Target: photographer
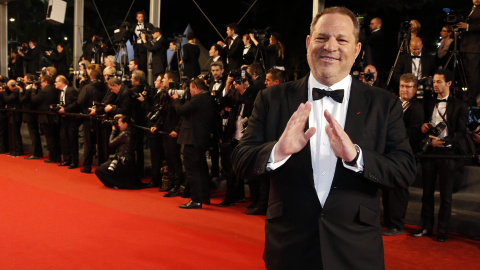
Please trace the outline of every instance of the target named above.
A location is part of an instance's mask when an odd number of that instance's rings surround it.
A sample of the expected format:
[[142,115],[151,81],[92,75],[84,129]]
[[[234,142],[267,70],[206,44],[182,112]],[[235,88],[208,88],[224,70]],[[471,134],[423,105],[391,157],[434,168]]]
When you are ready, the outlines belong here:
[[[20,133],[21,126],[22,116],[20,112],[11,112],[7,114],[11,117],[11,114],[13,114],[13,122],[9,118],[9,146],[9,155],[15,157],[19,156],[24,155],[23,145],[22,140],[21,131]],[[1,90],[0,91],[6,104],[5,109],[20,109],[19,94],[20,87],[17,84],[15,80],[9,80],[6,85],[5,89]],[[14,146],[14,148],[11,147]]]
[[37,46],[37,42],[35,40],[31,39],[28,43],[28,47],[24,48],[23,49],[18,51],[18,54],[24,58],[24,63],[26,67],[26,69],[25,73],[30,73],[34,74],[38,71],[40,70],[40,50]]
[[371,65],[367,65],[364,69],[364,72],[360,73],[359,80],[368,85],[373,86],[379,87],[386,90],[387,86],[378,79],[378,72],[375,66]]
[[143,33],[147,34],[151,34],[151,30],[154,28],[152,24],[145,21],[145,11],[139,11],[136,13],[136,17],[137,23],[133,24],[131,36],[133,37],[132,43],[134,47],[134,57],[138,62],[138,66],[139,70],[142,70],[147,75],[147,49],[145,43],[142,39],[141,34]]
[[160,28],[153,28],[152,32],[152,36],[153,40],[147,42],[147,38],[145,33],[141,34],[142,41],[149,52],[152,52],[152,57],[151,64],[152,72],[154,77],[158,77],[159,74],[164,74],[168,64],[167,59],[166,51],[167,47],[167,40],[163,37],[162,32]]
[[54,67],[56,68],[57,72],[58,75],[62,75],[66,77],[68,77],[68,73],[67,56],[65,50],[65,48],[63,44],[58,44],[56,48],[57,48],[57,52],[51,51],[47,51],[45,52],[52,62]]
[[104,163],[97,168],[95,174],[106,187],[122,189],[140,189],[145,187],[135,173],[134,150],[135,145],[134,132],[131,126],[133,121],[127,116],[120,116],[115,118],[116,124],[112,125],[112,130],[109,141],[109,148],[115,148],[115,155],[112,160]]
[[412,233],[412,236],[419,237],[432,234],[434,222],[434,196],[436,179],[439,178],[440,196],[440,206],[438,218],[438,229],[437,241],[442,242],[447,241],[447,233],[451,210],[453,186],[453,181],[462,179],[457,177],[455,171],[458,165],[461,160],[442,156],[446,156],[458,154],[465,154],[467,149],[466,134],[466,128],[468,113],[466,104],[462,101],[456,98],[450,93],[450,89],[453,79],[453,75],[451,71],[444,69],[436,70],[433,81],[434,90],[437,95],[437,99],[425,104],[425,118],[426,122],[422,125],[421,130],[427,137],[421,142],[425,144],[425,154],[432,156],[422,158],[423,185],[422,208],[421,214],[422,224],[422,228],[418,231]]
[[[33,113],[23,113],[22,119],[27,125],[28,132],[32,147],[31,151],[31,155],[24,159],[38,159],[43,157],[43,150],[40,135],[38,121],[38,115]],[[19,96],[21,108],[25,110],[37,110],[36,106],[31,102],[32,93],[38,92],[40,87],[40,83],[39,79],[35,75],[29,74],[24,75],[25,88],[20,88],[20,94]]]
[[171,96],[174,100],[173,105],[176,111],[177,115],[183,117],[179,133],[178,134],[177,143],[184,145],[183,153],[185,170],[191,186],[190,191],[191,195],[191,199],[188,203],[180,205],[180,208],[189,209],[202,208],[202,203],[210,204],[210,198],[208,182],[208,166],[206,160],[205,152],[209,146],[215,113],[215,103],[202,79],[196,78],[190,81],[190,86],[191,100],[184,103],[179,98],[176,92]]
[[244,47],[242,55],[242,68],[251,64],[256,60],[257,52],[257,47],[253,46],[251,38],[249,34],[244,34],[242,38],[243,43]]
[[438,48],[437,47],[436,61],[436,65],[442,68],[447,68],[445,65],[447,61],[450,57],[451,53],[454,49],[454,45],[453,30],[451,25],[447,25],[443,27],[440,33],[441,39],[442,39]]
[[[66,166],[70,169],[78,168],[79,163],[78,124],[77,119],[73,116],[68,116],[62,115],[60,123],[60,144],[63,157],[63,162],[58,165],[61,166]],[[64,75],[59,75],[55,80],[55,87],[60,93],[59,104],[53,110],[61,114],[68,112],[78,112],[78,107],[76,103],[78,98],[78,92],[73,87],[69,86],[69,82]]]
[[227,122],[222,135],[220,147],[222,156],[221,162],[223,171],[227,180],[226,194],[224,199],[218,206],[230,206],[239,200],[243,200],[245,196],[244,185],[243,179],[237,178],[233,171],[232,163],[230,157],[233,150],[238,144],[239,140],[242,138],[246,123],[246,121],[251,114],[253,109],[253,104],[259,90],[253,85],[253,79],[247,71],[244,70],[231,72],[227,78],[226,87],[229,91],[226,96],[222,99],[221,107],[227,107],[231,108]]

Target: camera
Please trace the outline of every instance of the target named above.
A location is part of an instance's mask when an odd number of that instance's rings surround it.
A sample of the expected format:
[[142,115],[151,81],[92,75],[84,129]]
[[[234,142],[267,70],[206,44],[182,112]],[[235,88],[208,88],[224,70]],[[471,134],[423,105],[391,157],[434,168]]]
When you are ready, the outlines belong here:
[[420,146],[421,152],[423,152],[424,153],[428,148],[430,146],[433,139],[429,137],[431,136],[430,135],[437,137],[444,131],[447,126],[446,123],[442,122],[440,122],[435,126],[434,127],[432,123],[428,123],[429,131],[427,132],[427,136],[421,141]]
[[243,129],[242,127],[241,133],[244,133],[248,125],[248,117],[244,117],[241,121],[242,125]]
[[269,40],[269,33],[270,27],[268,27],[264,29],[251,29],[246,31],[247,33],[251,33],[254,34],[255,39],[260,43],[265,45],[267,43],[265,42]]
[[110,163],[109,167],[108,168],[109,171],[115,171],[116,167],[118,163],[118,159],[113,159]]
[[454,25],[460,22],[464,22],[465,20],[464,16],[463,15],[463,10],[462,12],[456,11],[452,9],[446,8],[443,9],[443,10],[446,14],[444,18],[444,22],[447,24],[449,24]]
[[183,99],[185,96],[185,90],[169,89],[168,91],[168,95],[173,96],[171,95],[177,94],[177,95],[179,99]]
[[405,21],[400,24],[400,29],[402,33],[408,33],[410,30],[410,28],[412,25],[410,21]]
[[183,37],[184,38],[187,36],[183,34],[174,34],[174,38],[173,39],[176,43],[177,45],[176,50],[179,50],[181,45],[182,45],[183,41]]
[[114,34],[113,41],[114,44],[125,43],[128,41],[128,36],[130,24],[129,22],[123,22],[119,28],[114,30]]
[[17,47],[17,50],[23,52],[21,53],[25,54],[29,51],[29,47],[28,45],[24,43],[23,45],[22,43],[22,46]]
[[142,28],[144,29],[139,29],[140,34],[144,34],[146,35],[146,39],[148,43],[149,42],[154,39],[153,38],[151,30],[147,28]]
[[52,110],[50,111],[57,112],[61,109],[61,105],[59,104],[52,104],[48,107]]
[[417,98],[417,99],[421,100],[425,98],[428,98],[426,99],[433,97],[434,90],[433,87],[433,79],[430,75],[430,77],[423,78],[418,81]]
[[468,107],[468,111],[469,111],[467,127],[470,132],[475,133],[480,135],[480,108],[472,106],[473,107]]
[[370,82],[370,81],[374,81],[374,73],[371,72],[369,68],[366,73],[365,72],[364,77],[365,81]]
[[240,84],[245,81],[245,70],[233,70],[229,72],[228,76],[229,76],[233,77],[234,81],[238,84]]
[[86,74],[87,73],[83,70],[78,70],[80,71],[73,71],[73,74],[76,75],[85,76]]
[[114,127],[118,128],[118,121],[120,118],[120,116],[117,116],[112,119],[106,119],[102,121],[102,125],[107,126],[116,126]]

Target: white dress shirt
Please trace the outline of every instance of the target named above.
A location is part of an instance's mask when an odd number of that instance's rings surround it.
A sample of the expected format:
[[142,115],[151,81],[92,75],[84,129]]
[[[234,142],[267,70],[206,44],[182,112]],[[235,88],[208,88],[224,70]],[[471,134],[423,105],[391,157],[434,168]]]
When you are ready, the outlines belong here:
[[[311,157],[313,173],[314,183],[318,198],[322,206],[325,204],[333,181],[337,159],[330,145],[330,141],[325,129],[328,123],[324,116],[324,110],[328,110],[340,125],[344,128],[350,95],[352,79],[350,75],[330,87],[328,87],[316,81],[312,74],[310,74],[308,84],[308,99],[312,104],[312,109],[310,112],[308,121],[309,127],[316,127],[316,133],[311,137],[310,142]],[[313,101],[312,94],[312,88],[317,88],[324,89],[328,91],[340,89],[344,89],[344,95],[343,102],[339,103],[328,97]],[[291,156],[279,161],[274,160],[275,145],[270,156],[269,162],[267,165],[267,170],[274,170],[284,164]],[[363,172],[363,155],[361,149],[355,166],[347,166],[343,160],[343,166],[356,172]]]

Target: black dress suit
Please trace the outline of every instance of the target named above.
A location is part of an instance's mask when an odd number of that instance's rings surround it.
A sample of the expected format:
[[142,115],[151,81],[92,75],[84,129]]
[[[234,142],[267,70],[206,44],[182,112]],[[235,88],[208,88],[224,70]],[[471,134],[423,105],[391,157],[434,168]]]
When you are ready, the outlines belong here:
[[[440,204],[437,229],[439,233],[447,233],[451,210],[453,186],[454,181],[459,179],[456,175],[456,170],[459,160],[448,158],[422,158],[423,185],[422,208],[421,215],[422,227],[432,230],[434,223],[434,196],[436,180],[438,175],[440,194]],[[466,154],[468,147],[466,139],[466,135],[468,112],[466,104],[462,101],[454,97],[451,93],[447,99],[446,114],[446,121],[448,132],[448,136],[444,138],[446,142],[452,146],[451,148],[445,147],[431,147],[427,149],[426,154],[441,155]],[[436,106],[435,100],[430,100],[425,106],[425,124],[430,122]]]
[[[408,189],[383,189],[383,197],[382,201],[384,210],[384,219],[385,225],[389,228],[395,228],[399,230],[403,230],[409,195]],[[424,111],[422,104],[417,99],[413,98],[410,102],[406,110],[404,111],[403,118],[411,147],[414,153],[418,152],[418,145],[424,136],[421,132],[421,126],[423,125]]]
[[[134,58],[138,60],[138,69],[144,71],[145,74],[149,74],[147,72],[147,49],[141,38],[141,36],[137,36],[137,35],[135,31],[137,27],[138,23],[136,23],[132,24],[130,39],[132,44],[133,44],[134,50]],[[152,31],[154,27],[151,23],[145,22],[143,24],[143,29],[146,29],[147,32]]]
[[177,140],[177,144],[184,144],[184,149],[183,153],[184,159],[184,164],[188,180],[191,185],[191,197],[193,201],[201,203],[210,199],[208,181],[208,168],[206,160],[205,153],[209,145],[215,111],[215,106],[214,101],[209,92],[205,91],[196,95],[192,96],[191,100],[182,105],[178,99],[174,100],[173,104],[178,116],[183,117],[180,128]]
[[226,72],[227,72],[240,69],[242,64],[242,57],[244,45],[243,44],[241,36],[236,36],[236,38],[231,40],[231,44],[227,44],[223,49],[227,59],[227,63]]
[[[412,62],[413,60],[411,54],[405,54],[400,56],[396,67],[393,74],[393,80],[398,83],[392,85],[399,85],[400,78],[402,74],[408,73],[412,73]],[[436,69],[434,56],[429,55],[424,53],[423,52],[420,58],[421,74],[422,79],[424,77],[433,76]]]
[[[9,143],[10,147],[9,147],[11,155],[16,156],[23,155],[24,151],[23,150],[23,146],[21,132],[20,133],[22,118],[22,114],[18,112],[13,112],[13,121],[10,119],[8,120],[9,124]],[[17,89],[9,90],[8,85],[3,93],[1,93],[6,104],[5,108],[10,109],[20,109],[19,90]]]
[[[43,152],[40,135],[38,121],[38,115],[31,113],[23,113],[22,118],[23,122],[27,123],[27,127],[32,146],[31,155],[38,157],[43,157]],[[35,89],[30,88],[20,92],[20,96],[19,96],[21,108],[25,110],[36,110],[36,106],[31,102],[31,97],[33,92],[40,91]]]
[[200,54],[200,50],[198,46],[193,44],[188,43],[183,46],[183,65],[184,67],[183,74],[189,78],[189,79],[197,77],[200,73],[200,66],[198,61]]
[[24,60],[26,67],[26,73],[36,74],[37,71],[40,71],[40,50],[37,46],[32,49],[29,49],[25,55],[24,56]]
[[462,31],[461,37],[460,48],[463,58],[463,62],[468,88],[468,106],[476,105],[476,98],[480,91],[480,46],[477,44],[480,44],[480,8],[478,5],[467,19],[465,23],[468,23],[468,31]]
[[380,73],[385,70],[386,66],[385,65],[386,62],[385,55],[386,38],[383,30],[379,28],[379,30],[372,32],[371,35],[366,38],[365,43],[366,48],[365,65],[372,65],[376,67],[378,72]]
[[[78,132],[78,122],[76,118],[72,116],[64,116],[64,114],[61,118],[60,135],[60,140],[61,150],[63,157],[64,162],[67,162],[73,165],[78,166],[79,162],[79,155]],[[64,101],[61,92],[60,95],[60,104],[64,103],[64,108],[67,108],[71,106],[75,106],[78,98],[78,91],[69,85],[64,91]],[[69,110],[65,109],[65,111],[72,112],[79,112],[76,110]]]
[[154,76],[156,77],[160,74],[164,74],[168,64],[167,59],[166,50],[168,47],[168,43],[166,39],[162,35],[159,39],[154,41],[145,43],[145,45],[148,51],[152,52],[152,71]]
[[[45,114],[39,114],[38,119],[39,124],[42,128],[46,138],[48,151],[49,151],[49,159],[56,162],[61,162],[61,152],[59,143],[60,139],[59,120],[59,115]],[[49,105],[55,104],[59,104],[59,90],[51,85],[47,85],[38,91],[38,93],[32,93],[32,103],[34,103],[39,111],[48,112],[52,112]]]
[[[257,49],[254,45],[250,45],[250,47],[247,51],[246,54],[243,50],[242,59],[242,65],[249,65],[253,63],[255,59],[257,53]],[[245,48],[244,49],[245,51]]]
[[52,59],[53,64],[57,71],[58,76],[59,75],[62,75],[68,78],[68,71],[67,58],[65,50],[60,53],[56,52],[53,52],[50,56],[51,61]]
[[[380,234],[380,219],[379,186],[388,187],[407,188],[414,178],[415,172],[415,162],[409,146],[402,118],[402,110],[398,98],[383,90],[365,85],[353,79],[346,118],[345,131],[354,143],[358,144],[362,150],[364,165],[363,173],[356,173],[344,167],[342,161],[338,159],[330,192],[324,206],[321,206],[314,184],[310,147],[310,142],[299,152],[291,156],[287,162],[270,174],[271,181],[269,203],[266,219],[266,239],[264,257],[267,268],[272,269],[330,269],[384,269],[382,238]],[[308,89],[308,76],[302,79],[274,86],[261,91],[258,95],[245,134],[232,155],[235,170],[239,178],[251,175],[260,175],[267,172],[266,168],[273,147],[283,132],[290,117],[297,109],[300,103],[307,101]]]

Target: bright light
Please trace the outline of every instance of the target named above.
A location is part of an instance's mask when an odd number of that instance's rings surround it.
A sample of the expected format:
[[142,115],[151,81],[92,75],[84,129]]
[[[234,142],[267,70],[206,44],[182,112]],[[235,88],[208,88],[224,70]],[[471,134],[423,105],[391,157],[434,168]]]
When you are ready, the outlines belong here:
[[51,37],[48,37],[48,40],[51,40]]
[[10,18],[9,20],[10,22],[14,22],[15,20],[15,18]]
[[64,37],[64,40],[68,40],[68,37]]

